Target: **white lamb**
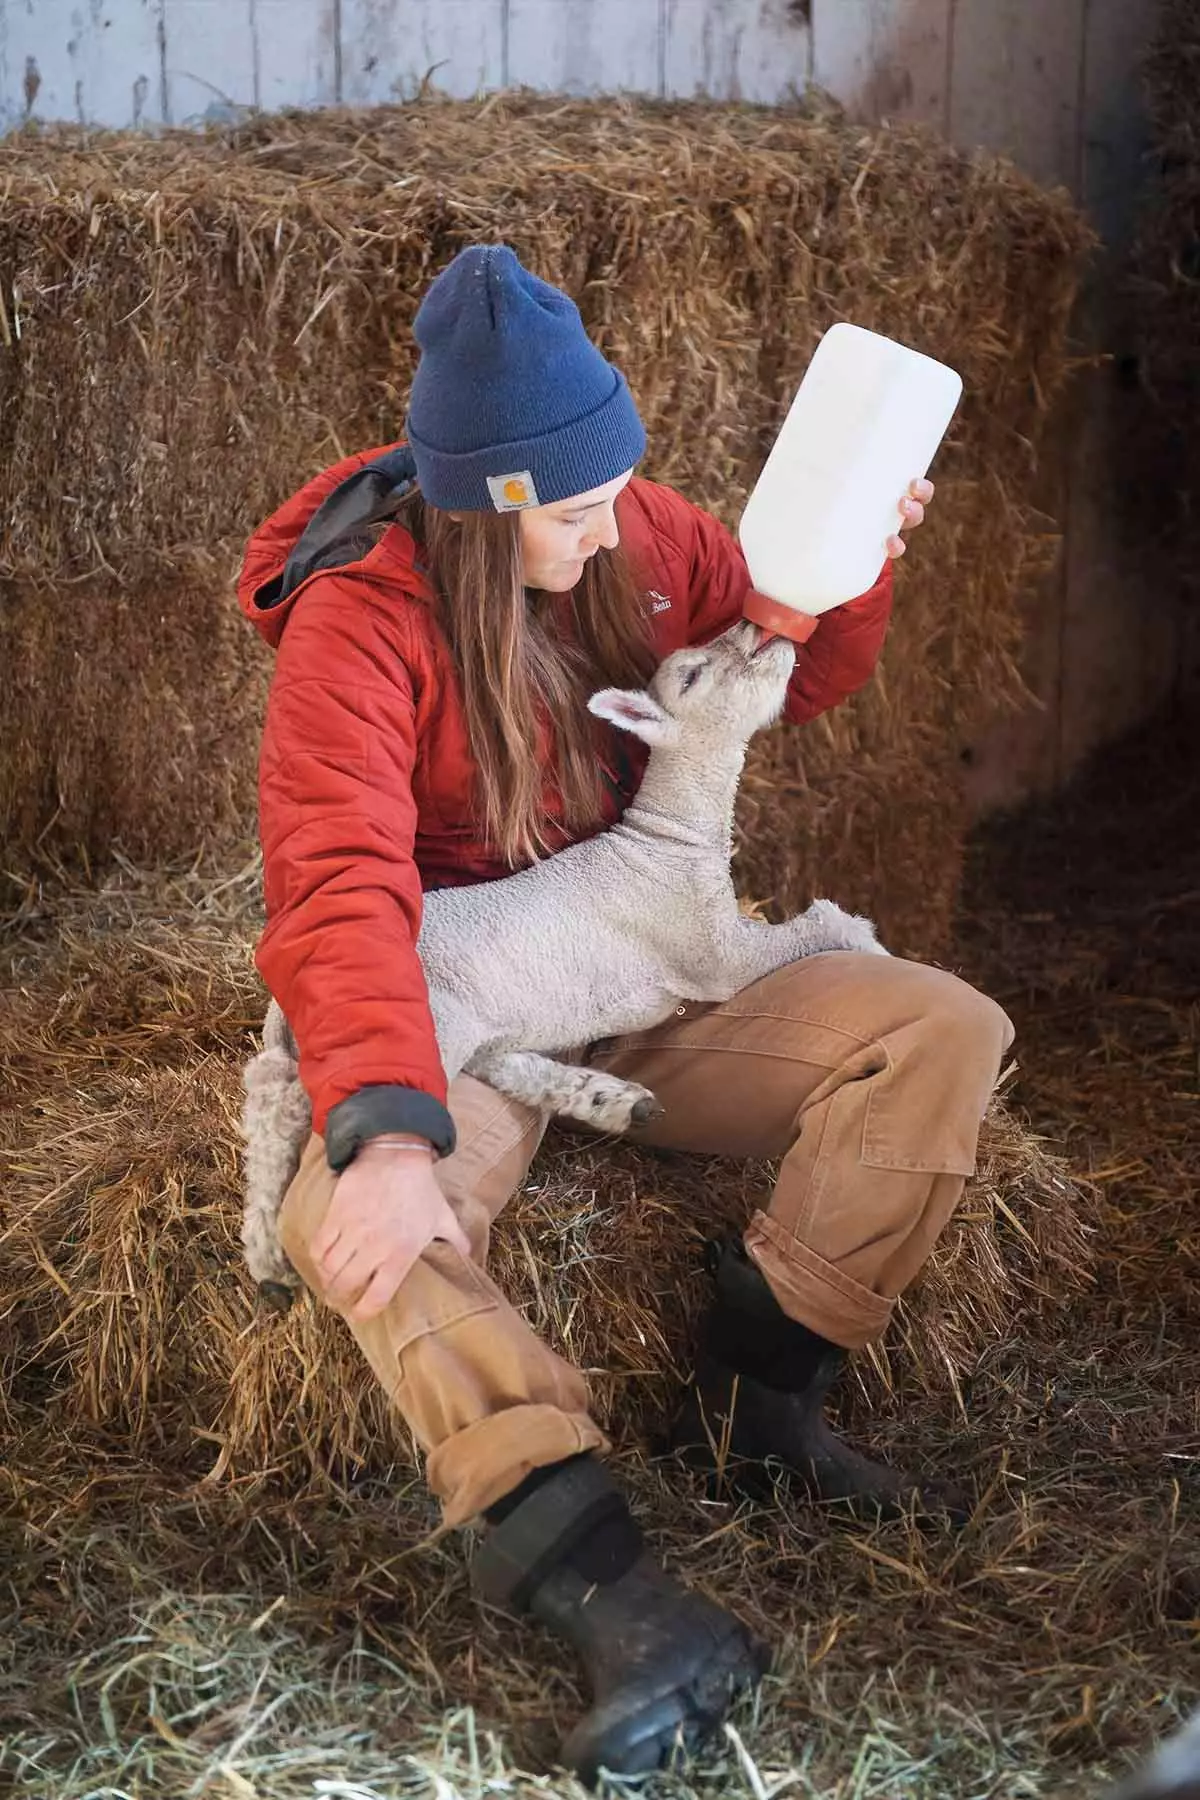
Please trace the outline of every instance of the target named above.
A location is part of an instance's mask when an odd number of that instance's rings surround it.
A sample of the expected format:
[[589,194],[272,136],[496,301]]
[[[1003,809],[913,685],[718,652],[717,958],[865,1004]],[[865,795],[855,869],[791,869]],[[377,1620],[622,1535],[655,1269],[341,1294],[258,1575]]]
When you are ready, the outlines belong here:
[[[822,899],[779,926],[741,914],[730,875],[734,803],[749,738],[780,715],[794,661],[792,645],[742,622],[706,647],[680,650],[662,662],[646,691],[602,690],[588,702],[591,712],[640,738],[652,749],[639,793],[618,825],[508,878],[428,894],[418,944],[446,1078],[465,1071],[518,1101],[608,1132],[645,1122],[662,1111],[647,1088],[558,1058],[551,1053],[655,1026],[685,1000],[722,1001],[785,964],[816,952],[846,950],[884,954],[871,922]],[[274,1000],[265,1019],[263,1049],[245,1069],[245,1252],[252,1274],[268,1287],[297,1280],[276,1237],[276,1215],[310,1131],[310,1111],[298,1078],[295,1041]]]

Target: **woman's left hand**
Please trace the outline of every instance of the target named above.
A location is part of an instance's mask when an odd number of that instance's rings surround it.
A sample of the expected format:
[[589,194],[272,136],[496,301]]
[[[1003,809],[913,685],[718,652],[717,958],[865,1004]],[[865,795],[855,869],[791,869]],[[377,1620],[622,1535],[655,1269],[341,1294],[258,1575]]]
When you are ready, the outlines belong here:
[[[912,482],[899,507],[902,517],[899,532],[911,531],[924,521],[926,507],[931,503],[935,492],[933,484],[926,479],[917,479]],[[886,549],[889,559],[897,558],[905,554],[906,546],[901,535],[895,534],[887,539]]]

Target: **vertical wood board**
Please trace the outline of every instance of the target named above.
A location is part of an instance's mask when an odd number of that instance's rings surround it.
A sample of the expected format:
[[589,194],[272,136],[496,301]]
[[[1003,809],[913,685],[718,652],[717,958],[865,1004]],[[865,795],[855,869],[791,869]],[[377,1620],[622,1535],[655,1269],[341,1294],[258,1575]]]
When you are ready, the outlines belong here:
[[508,0],[507,83],[578,95],[625,92],[658,95],[663,88],[664,9],[662,0],[606,0],[599,6],[592,0]]
[[1006,154],[1035,179],[1047,185],[1064,184],[1077,195],[1080,183],[1080,126],[1085,0],[1052,0],[1051,4],[1032,4],[1030,0],[955,0],[950,70],[949,136],[957,145],[985,147]]
[[1150,139],[1145,88],[1141,73],[1156,33],[1159,0],[1089,0],[1083,49],[1081,201],[1110,247],[1123,251],[1131,240],[1147,177],[1146,156]]
[[[1122,382],[1112,361],[1088,371],[1076,386],[1066,535],[1062,670],[1058,720],[1059,777],[1074,769],[1091,746],[1129,727],[1153,709],[1182,665],[1179,612],[1169,570],[1156,553],[1153,520],[1129,500],[1139,472],[1129,466],[1145,427],[1145,399],[1136,384]],[[1132,307],[1126,258],[1147,173],[1143,161],[1149,133],[1141,84],[1130,76],[1142,64],[1155,30],[1155,7],[1144,0],[1089,0],[1082,65],[1080,198],[1106,241],[1094,265],[1076,327],[1088,348],[1116,359],[1132,348]]]
[[[342,54],[339,33],[340,0],[251,0],[261,108],[268,111],[289,107],[308,107],[341,103],[342,97]],[[235,4],[234,0],[208,0],[211,5],[220,4],[223,11]],[[248,0],[236,0],[243,8]]]
[[439,91],[456,98],[468,98],[502,84],[505,0],[340,0],[344,99],[348,104],[371,105],[415,96],[425,81]]
[[883,120],[918,121],[946,130],[948,122],[952,0],[812,0],[813,82],[835,96],[855,117],[872,124]]
[[163,122],[165,102],[162,43],[162,0],[0,0],[0,130],[12,129],[30,119],[96,124],[149,125]]
[[160,0],[164,16],[167,119],[173,125],[194,125],[224,119],[260,104],[257,49],[253,27],[255,0]]
[[812,36],[808,21],[808,6],[800,0],[703,0],[666,0],[664,12],[663,76],[665,94],[686,98],[701,94],[716,98],[773,104],[785,99],[791,91],[803,93],[809,81],[812,63]]

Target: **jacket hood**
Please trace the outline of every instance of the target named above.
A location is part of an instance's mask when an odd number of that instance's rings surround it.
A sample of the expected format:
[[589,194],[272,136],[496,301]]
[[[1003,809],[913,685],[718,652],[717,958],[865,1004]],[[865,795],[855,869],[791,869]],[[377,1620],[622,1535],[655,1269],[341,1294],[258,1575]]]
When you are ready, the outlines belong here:
[[248,542],[236,593],[244,614],[272,647],[277,646],[294,599],[308,579],[318,572],[359,562],[375,545],[372,527],[387,516],[415,484],[416,466],[407,445],[399,444],[345,458],[309,481],[255,531]]

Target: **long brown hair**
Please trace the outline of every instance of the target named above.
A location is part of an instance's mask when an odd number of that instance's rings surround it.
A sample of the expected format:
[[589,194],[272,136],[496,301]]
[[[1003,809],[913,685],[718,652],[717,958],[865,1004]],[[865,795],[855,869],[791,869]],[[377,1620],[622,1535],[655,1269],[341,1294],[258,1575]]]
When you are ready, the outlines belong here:
[[587,698],[601,685],[643,686],[655,666],[647,606],[621,550],[598,549],[570,594],[551,594],[523,587],[517,514],[467,513],[459,521],[415,496],[402,509],[403,522],[421,545],[444,632],[457,673],[471,751],[476,765],[481,828],[488,843],[511,868],[526,866],[551,846],[546,812],[547,748],[550,755],[550,781],[561,797],[562,822],[572,834],[586,832],[602,819],[603,795],[596,722],[586,709]]

